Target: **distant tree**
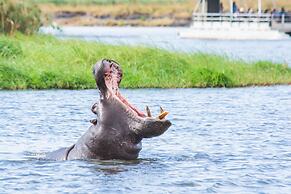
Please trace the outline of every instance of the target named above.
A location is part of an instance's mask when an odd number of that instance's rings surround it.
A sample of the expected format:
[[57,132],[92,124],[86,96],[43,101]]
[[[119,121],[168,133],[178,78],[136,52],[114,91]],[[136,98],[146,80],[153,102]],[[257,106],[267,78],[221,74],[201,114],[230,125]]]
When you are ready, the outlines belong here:
[[0,32],[3,33],[8,34],[12,34],[16,31],[19,31],[25,34],[32,34],[37,31],[41,25],[41,12],[39,8],[37,6],[30,3],[20,2],[9,0],[0,0]]

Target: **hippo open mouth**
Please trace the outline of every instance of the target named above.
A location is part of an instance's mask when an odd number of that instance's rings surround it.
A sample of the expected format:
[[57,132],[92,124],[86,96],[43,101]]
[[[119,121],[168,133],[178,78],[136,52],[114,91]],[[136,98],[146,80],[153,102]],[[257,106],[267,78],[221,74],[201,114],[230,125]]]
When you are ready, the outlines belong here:
[[[100,90],[101,94],[101,98],[113,98],[123,105],[127,110],[128,111],[130,111],[136,116],[144,118],[148,117],[152,117],[150,110],[148,106],[146,106],[146,114],[143,112],[139,110],[134,106],[128,102],[128,100],[124,97],[122,95],[119,90],[119,86],[121,82],[123,74],[121,69],[118,63],[112,60],[104,59],[99,64],[97,63],[93,70],[97,84],[97,85]],[[160,106],[160,113],[157,118],[161,120],[165,118],[169,113],[170,112],[164,111]],[[103,76],[99,74],[98,76],[98,72],[103,72]],[[104,79],[101,78],[103,77]]]
[[105,64],[105,73],[104,71],[105,84],[108,90],[107,93],[118,100],[122,103],[135,114],[138,116],[143,117],[145,117],[145,114],[129,103],[121,94],[119,90],[119,85],[122,79],[122,71],[117,63],[110,60],[103,60],[103,62],[101,63]]
[[92,124],[89,128],[77,142],[73,145],[71,147],[63,148],[47,154],[46,159],[62,160],[83,159],[124,159],[129,160],[136,159],[142,148],[141,142],[143,138],[149,138],[158,136],[162,134],[171,126],[171,121],[164,119],[168,113],[161,108],[161,112],[159,116],[155,118],[151,116],[150,110],[146,106],[146,114],[139,110],[127,101],[121,94],[119,90],[119,86],[122,79],[122,70],[118,63],[112,60],[104,59],[94,64],[93,72],[96,82],[96,84],[100,92],[100,99],[92,107],[92,112],[96,114],[96,119],[91,120]]

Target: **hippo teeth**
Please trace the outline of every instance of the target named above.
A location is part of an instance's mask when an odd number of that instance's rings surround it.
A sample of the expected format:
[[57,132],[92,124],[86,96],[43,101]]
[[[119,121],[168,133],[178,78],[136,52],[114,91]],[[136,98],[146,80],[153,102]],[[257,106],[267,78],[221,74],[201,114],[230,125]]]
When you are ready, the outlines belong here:
[[163,113],[164,111],[162,107],[160,105],[160,113]]
[[162,111],[158,117],[161,121],[163,119],[170,113],[167,111],[163,111],[163,113]]
[[146,106],[146,110],[147,114],[148,117],[152,117],[151,112],[148,106]]
[[[168,111],[164,111],[162,107],[160,107],[160,113],[157,118],[161,120],[165,118],[169,113]],[[152,117],[151,112],[148,106],[146,106],[146,109],[147,117]]]

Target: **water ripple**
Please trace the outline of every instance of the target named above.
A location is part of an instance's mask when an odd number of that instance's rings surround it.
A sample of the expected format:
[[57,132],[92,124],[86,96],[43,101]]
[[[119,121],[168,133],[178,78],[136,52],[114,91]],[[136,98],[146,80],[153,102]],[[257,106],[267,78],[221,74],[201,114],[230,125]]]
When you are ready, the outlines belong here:
[[155,89],[121,90],[132,102],[142,109],[148,104],[154,112],[158,113],[159,105],[170,111],[169,119],[173,122],[173,126],[166,133],[159,137],[143,140],[143,149],[138,160],[128,161],[117,160],[105,161],[92,160],[86,161],[49,161],[41,159],[45,153],[75,143],[78,139],[90,125],[89,120],[95,116],[90,112],[90,108],[98,96],[95,90],[91,90],[5,91],[0,91],[0,127],[1,131],[0,146],[0,193],[40,193],[44,191],[48,193],[116,193],[155,193],[291,193],[291,139],[291,116],[289,112],[291,108],[290,100],[291,86],[277,86],[273,87],[227,89]]

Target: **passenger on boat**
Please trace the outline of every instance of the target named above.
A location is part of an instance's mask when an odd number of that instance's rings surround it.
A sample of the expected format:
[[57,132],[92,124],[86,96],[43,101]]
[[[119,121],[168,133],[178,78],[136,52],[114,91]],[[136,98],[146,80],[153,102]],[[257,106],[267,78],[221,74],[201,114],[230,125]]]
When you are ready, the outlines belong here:
[[280,12],[280,16],[287,14],[286,13],[285,9],[286,8],[282,7]]
[[248,8],[247,12],[248,14],[252,14],[254,12],[252,8]]
[[268,8],[264,10],[264,14],[266,14],[270,13],[270,8],[269,10]]
[[222,13],[224,12],[224,7],[222,2],[221,1],[220,6],[219,12]]
[[235,1],[234,0],[232,7],[232,9],[233,13],[237,13],[238,12],[238,8]]

